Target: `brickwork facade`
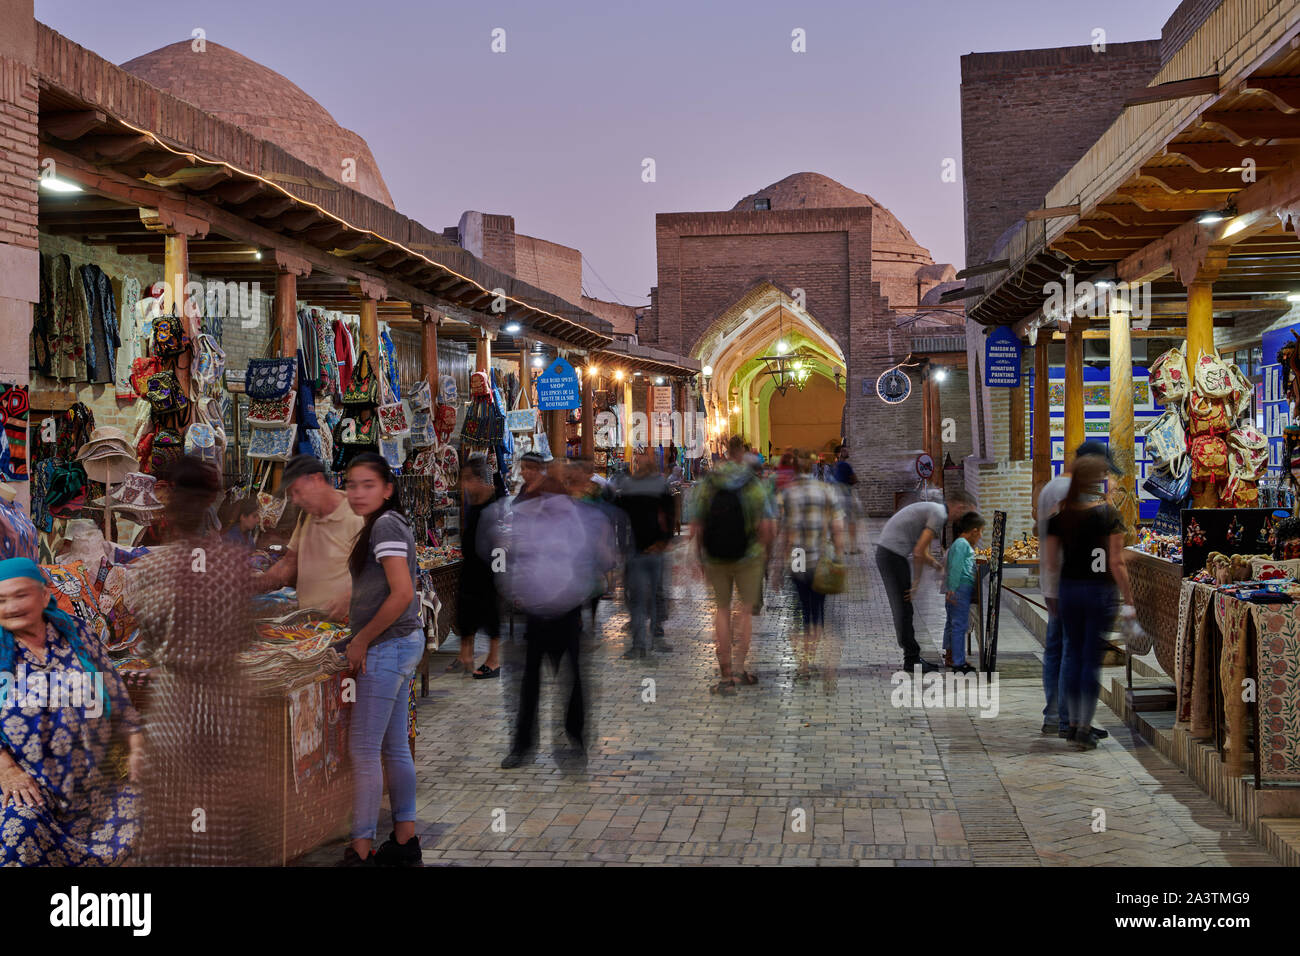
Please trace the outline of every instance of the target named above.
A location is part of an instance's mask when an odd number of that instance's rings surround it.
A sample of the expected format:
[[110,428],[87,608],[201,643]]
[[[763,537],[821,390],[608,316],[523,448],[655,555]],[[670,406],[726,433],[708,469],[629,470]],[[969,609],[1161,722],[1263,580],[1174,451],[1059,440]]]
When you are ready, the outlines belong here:
[[582,258],[579,250],[545,240],[515,233],[514,240],[515,257],[513,265],[508,271],[524,281],[553,294],[571,303],[578,304],[582,298]]
[[991,53],[974,53],[961,57],[962,156],[967,265],[985,262],[996,241],[1030,209],[1041,207],[1048,190],[1070,169],[1119,114],[1123,102],[1135,89],[1145,86],[1160,68],[1160,40],[1107,44],[1104,52],[1094,52],[1090,46]]

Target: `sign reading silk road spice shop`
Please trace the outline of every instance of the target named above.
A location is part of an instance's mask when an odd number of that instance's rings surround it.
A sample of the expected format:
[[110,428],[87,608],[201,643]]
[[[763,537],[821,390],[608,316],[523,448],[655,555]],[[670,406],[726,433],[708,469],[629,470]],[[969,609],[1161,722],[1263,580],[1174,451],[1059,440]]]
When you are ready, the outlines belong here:
[[1009,327],[1004,326],[996,329],[987,336],[985,362],[985,385],[989,387],[1019,387],[1021,379],[1021,348],[1019,340]]
[[566,410],[580,407],[578,376],[571,364],[561,357],[556,359],[536,380],[538,409],[543,411]]

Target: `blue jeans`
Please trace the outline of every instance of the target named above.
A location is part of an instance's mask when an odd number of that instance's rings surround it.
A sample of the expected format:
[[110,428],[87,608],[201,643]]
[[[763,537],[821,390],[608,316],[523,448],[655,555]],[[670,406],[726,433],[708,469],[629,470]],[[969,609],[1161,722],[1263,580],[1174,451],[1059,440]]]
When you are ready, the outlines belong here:
[[822,626],[824,622],[824,611],[826,599],[826,595],[818,592],[812,586],[814,572],[792,572],[792,578],[800,603],[802,614],[803,630],[806,634],[813,626]]
[[354,779],[352,839],[374,839],[383,787],[383,773],[387,773],[393,822],[407,822],[416,820],[416,772],[409,745],[408,693],[411,680],[424,652],[425,639],[422,631],[418,630],[405,637],[393,638],[368,648],[364,673],[357,675],[357,697],[351,716],[349,743]]
[[1058,611],[1054,614],[1049,613],[1043,662],[1042,678],[1046,704],[1043,713],[1044,724],[1049,723],[1055,715],[1058,722],[1058,730],[1066,730],[1070,724],[1068,707],[1064,687],[1064,675],[1062,667],[1064,632],[1058,603]]
[[663,554],[641,552],[628,557],[625,568],[625,584],[631,619],[633,648],[648,649],[662,623],[659,616],[658,597],[661,587],[663,567]]
[[1104,634],[1112,621],[1115,609],[1115,588],[1112,582],[1062,579],[1060,583],[1059,605],[1064,631],[1064,647],[1062,677],[1070,724],[1080,728],[1090,728],[1098,700],[1101,655]]
[[945,602],[946,612],[946,620],[943,638],[943,649],[950,650],[953,664],[959,667],[966,664],[966,647],[970,616],[970,608],[973,596],[973,585],[968,585],[955,591],[954,603]]

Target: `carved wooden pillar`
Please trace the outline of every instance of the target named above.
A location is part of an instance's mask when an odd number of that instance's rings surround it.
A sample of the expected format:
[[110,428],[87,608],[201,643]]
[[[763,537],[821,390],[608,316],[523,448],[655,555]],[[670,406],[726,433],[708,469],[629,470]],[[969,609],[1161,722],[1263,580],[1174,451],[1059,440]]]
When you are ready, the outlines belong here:
[[1079,322],[1077,318],[1066,333],[1065,379],[1064,454],[1066,469],[1072,464],[1075,451],[1085,439],[1083,381],[1083,338]]
[[1051,334],[1040,334],[1034,350],[1035,361],[1033,399],[1033,456],[1032,460],[1033,484],[1033,500],[1035,504],[1042,487],[1052,478],[1051,447],[1051,437],[1049,351]]
[[1133,386],[1130,317],[1127,312],[1115,310],[1110,316],[1109,342],[1110,346],[1110,403],[1109,446],[1115,463],[1124,473],[1121,477],[1110,476],[1115,491],[1111,499],[1125,523],[1127,544],[1136,540],[1136,524],[1138,517],[1138,506],[1134,455],[1135,451],[1133,404]]

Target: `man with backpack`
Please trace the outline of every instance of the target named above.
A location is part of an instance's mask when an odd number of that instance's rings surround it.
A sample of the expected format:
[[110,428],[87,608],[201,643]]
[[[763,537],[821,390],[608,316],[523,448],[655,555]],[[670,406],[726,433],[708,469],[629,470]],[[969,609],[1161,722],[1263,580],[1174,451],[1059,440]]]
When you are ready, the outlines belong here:
[[[715,594],[715,636],[721,679],[711,690],[723,695],[734,695],[736,684],[753,685],[758,679],[745,669],[751,635],[753,608],[759,603],[766,556],[775,534],[775,509],[764,485],[745,464],[745,443],[735,435],[728,444],[728,460],[713,470],[700,482],[692,512],[691,533],[694,551]],[[733,631],[731,615],[733,587],[740,595]],[[733,643],[736,659],[733,663]]]

